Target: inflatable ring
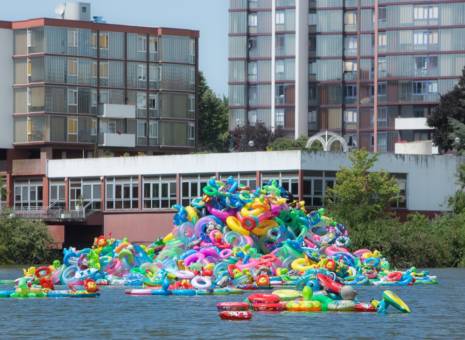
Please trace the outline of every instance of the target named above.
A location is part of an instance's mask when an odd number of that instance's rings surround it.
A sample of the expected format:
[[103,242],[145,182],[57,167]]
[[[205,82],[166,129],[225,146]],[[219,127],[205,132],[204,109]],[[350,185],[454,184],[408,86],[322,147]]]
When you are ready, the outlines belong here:
[[211,287],[212,283],[210,277],[195,276],[191,281],[192,286],[197,289],[201,289],[203,290],[208,289]]
[[251,231],[256,228],[257,224],[257,222],[253,217],[249,216],[245,216],[240,219],[241,224],[243,227],[244,228],[250,232]]
[[286,307],[283,303],[255,303],[252,305],[252,309],[255,311],[270,312],[278,312],[283,311],[287,308]]
[[294,300],[300,297],[301,297],[301,292],[291,289],[281,289],[279,290],[273,291],[273,293],[272,294],[277,296],[281,299],[279,300],[287,301]]
[[252,317],[252,312],[248,311],[221,311],[219,314],[220,318],[224,320],[250,320]]
[[212,196],[214,197],[218,195],[218,189],[210,185],[206,185],[208,186],[204,186],[202,190],[204,194],[208,196]]
[[249,236],[250,233],[249,230],[245,229],[242,225],[240,221],[237,217],[233,216],[229,216],[226,220],[226,223],[229,228],[233,231],[239,233],[240,235],[244,235]]
[[249,308],[249,304],[244,302],[221,302],[223,303],[218,303],[217,306],[218,311],[247,311]]
[[50,267],[46,266],[42,266],[38,268],[37,268],[35,272],[35,276],[39,279],[48,277],[51,275],[51,271]]
[[279,303],[281,300],[279,296],[272,294],[253,294],[248,297],[248,301],[252,304],[268,304]]

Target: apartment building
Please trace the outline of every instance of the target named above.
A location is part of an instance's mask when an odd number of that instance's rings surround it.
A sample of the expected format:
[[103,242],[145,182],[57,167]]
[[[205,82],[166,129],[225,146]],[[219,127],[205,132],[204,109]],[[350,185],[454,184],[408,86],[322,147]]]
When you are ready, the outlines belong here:
[[230,0],[229,55],[230,128],[246,123],[253,124],[260,121],[273,129],[282,128],[290,136],[312,135],[319,131],[329,130],[342,135],[350,145],[374,150],[375,143],[378,151],[393,152],[397,143],[430,140],[432,130],[426,125],[426,118],[439,100],[440,96],[454,87],[465,65],[465,43],[462,37],[465,32],[465,1],[449,0],[396,0]]
[[[106,23],[101,17],[92,17],[90,3],[69,2],[57,8],[58,19],[42,18],[10,22],[0,20],[0,66],[2,77],[0,84],[0,175],[6,176],[7,192],[16,191],[9,199],[41,201],[43,197],[41,186],[47,159],[53,159],[146,154],[187,153],[195,149],[197,142],[197,131],[198,31],[168,28],[130,26]],[[20,185],[38,187],[34,193],[14,189],[24,176],[34,176]]]

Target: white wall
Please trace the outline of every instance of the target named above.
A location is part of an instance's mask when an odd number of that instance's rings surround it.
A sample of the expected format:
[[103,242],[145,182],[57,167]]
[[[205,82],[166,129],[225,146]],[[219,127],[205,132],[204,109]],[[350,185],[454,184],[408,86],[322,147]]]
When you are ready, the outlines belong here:
[[[351,166],[347,154],[339,153],[303,153],[299,151],[284,151],[282,152],[264,152],[209,154],[129,157],[109,158],[52,160],[48,161],[47,174],[49,178],[60,178],[153,175],[198,174],[207,174],[264,171],[262,172],[307,170],[324,171],[337,171],[343,166]],[[408,210],[429,211],[447,211],[447,199],[458,189],[456,177],[457,168],[465,159],[449,155],[441,156],[428,156],[380,154],[378,162],[373,170],[385,170],[391,173],[407,174],[407,206]]]
[[0,109],[0,148],[12,148],[13,138],[13,119],[12,115],[13,111],[13,61],[12,57],[13,53],[13,31],[9,29],[0,29]]

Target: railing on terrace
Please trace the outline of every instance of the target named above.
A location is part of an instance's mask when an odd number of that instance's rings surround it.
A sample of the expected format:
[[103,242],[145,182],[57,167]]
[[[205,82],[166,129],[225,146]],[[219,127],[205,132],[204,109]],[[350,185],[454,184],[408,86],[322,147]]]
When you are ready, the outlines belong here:
[[31,208],[27,210],[15,210],[13,211],[15,215],[20,217],[33,219],[54,220],[60,221],[62,220],[83,221],[91,215],[97,211],[92,209],[92,202],[87,203],[85,206],[72,210],[66,209],[59,207],[59,202],[53,202],[49,207],[44,209],[43,207]]

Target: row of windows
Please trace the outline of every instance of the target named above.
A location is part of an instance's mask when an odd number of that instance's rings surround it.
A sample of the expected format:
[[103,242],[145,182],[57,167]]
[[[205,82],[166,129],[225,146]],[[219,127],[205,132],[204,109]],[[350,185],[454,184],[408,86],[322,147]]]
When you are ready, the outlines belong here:
[[24,55],[34,53],[47,53],[94,57],[118,59],[125,59],[125,55],[130,60],[142,60],[175,62],[195,64],[196,44],[195,39],[184,36],[171,36],[167,35],[162,37],[129,33],[125,42],[125,32],[116,32],[94,31],[87,29],[67,28],[47,26],[14,31],[14,55]]
[[[139,177],[115,178],[105,178],[105,208],[109,210],[136,209],[168,209],[178,202],[176,178],[168,176],[147,176],[142,179],[142,188],[139,187]],[[101,210],[102,187],[99,179],[71,179],[69,185],[69,210],[76,210],[85,209],[86,211]],[[335,172],[308,171],[304,172],[303,189],[303,197],[307,205],[313,207],[320,207],[324,204],[328,189],[333,187],[335,182]],[[16,210],[36,210],[44,207],[43,196],[43,186],[42,181],[34,180],[23,180],[14,182],[14,205]],[[210,178],[204,175],[181,178],[180,201],[183,205],[189,205],[192,199],[203,195],[202,190]],[[297,174],[291,173],[280,172],[271,174],[261,174],[261,185],[275,180],[297,200],[299,192],[299,183]],[[50,184],[50,196],[49,209],[65,209],[65,185],[63,181],[52,180]],[[246,186],[253,190],[256,186],[256,177],[252,174],[240,174],[237,179],[240,186]],[[398,207],[405,207],[406,189],[404,176],[398,176],[403,181],[401,187],[401,194],[404,205]],[[139,193],[141,189],[142,207],[139,207]],[[227,178],[229,174],[220,176],[223,180]]]

